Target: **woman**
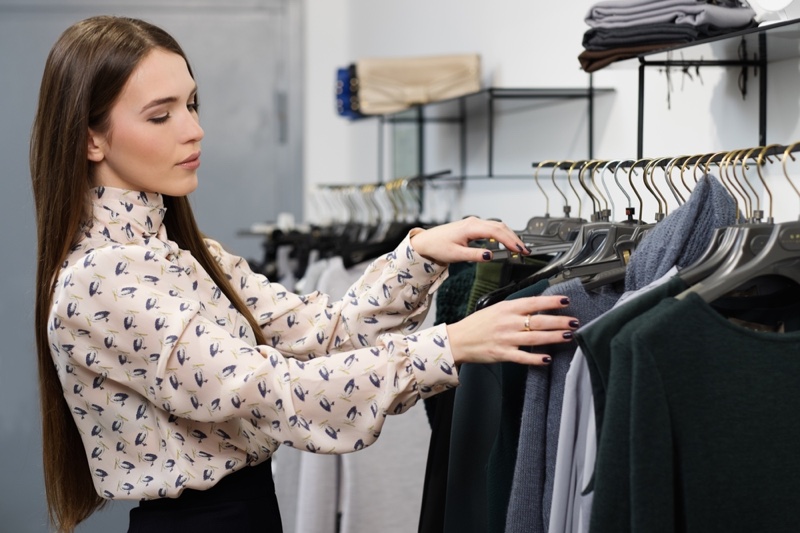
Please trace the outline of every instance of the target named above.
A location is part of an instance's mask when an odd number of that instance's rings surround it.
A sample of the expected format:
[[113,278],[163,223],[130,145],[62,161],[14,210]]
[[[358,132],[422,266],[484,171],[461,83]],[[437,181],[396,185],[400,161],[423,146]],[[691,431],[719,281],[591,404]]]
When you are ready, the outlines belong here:
[[318,292],[301,297],[251,271],[246,262],[199,233],[186,196],[197,187],[203,131],[198,122],[197,88],[185,55],[173,38],[157,27],[135,19],[96,16],[69,27],[52,48],[45,67],[32,135],[30,159],[38,227],[36,325],[43,417],[45,479],[50,517],[60,531],[70,531],[109,499],[138,499],[128,531],[214,530],[281,531],[270,471],[270,457],[280,443],[318,453],[347,453],[368,446],[378,437],[385,415],[404,412],[419,399],[456,386],[459,363],[507,361],[546,365],[545,357],[518,348],[567,341],[573,329],[570,318],[533,314],[569,304],[561,297],[519,300],[496,305],[454,324],[417,331],[432,293],[445,278],[448,262],[491,259],[491,253],[467,247],[471,239],[492,237],[507,247],[524,250],[520,239],[504,224],[472,218],[426,230],[413,230],[394,252],[376,260],[342,300],[334,302]]

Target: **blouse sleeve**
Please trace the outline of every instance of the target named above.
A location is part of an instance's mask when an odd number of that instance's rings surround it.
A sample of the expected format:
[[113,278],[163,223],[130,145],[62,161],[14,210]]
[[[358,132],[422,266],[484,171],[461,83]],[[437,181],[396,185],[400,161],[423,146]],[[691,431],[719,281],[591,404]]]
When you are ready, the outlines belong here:
[[[276,347],[251,345],[203,314],[203,308],[213,304],[193,295],[180,284],[182,278],[164,279],[174,265],[160,257],[154,257],[143,248],[129,248],[94,253],[67,271],[56,290],[50,330],[53,351],[67,397],[72,390],[118,398],[142,396],[158,409],[178,418],[215,423],[240,417],[278,442],[322,453],[346,453],[368,445],[378,437],[386,414],[403,413],[419,399],[457,385],[457,375],[444,325],[410,334],[370,331],[370,347],[356,347],[307,361],[285,357]],[[315,326],[309,322],[303,303],[297,305],[297,330],[311,331]],[[258,297],[279,297],[268,283]],[[129,262],[120,269],[120,256]],[[284,317],[293,314],[282,307]],[[124,416],[137,418],[135,411]],[[319,313],[330,308],[325,303]],[[135,261],[140,254],[147,260]]]
[[215,241],[207,240],[209,248],[261,326],[270,345],[282,352],[304,360],[336,351],[351,350],[375,345],[384,332],[395,331],[414,332],[425,318],[432,294],[447,277],[447,267],[428,260],[419,255],[410,244],[413,229],[394,251],[378,258],[369,265],[361,278],[352,285],[341,300],[332,301],[330,297],[317,291],[306,295],[298,295],[252,271],[245,259],[228,253]]

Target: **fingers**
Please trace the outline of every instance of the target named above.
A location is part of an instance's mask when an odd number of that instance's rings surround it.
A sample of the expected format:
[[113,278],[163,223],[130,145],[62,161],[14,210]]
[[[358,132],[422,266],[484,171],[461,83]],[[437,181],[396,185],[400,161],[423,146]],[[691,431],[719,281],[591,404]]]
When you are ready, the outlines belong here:
[[536,353],[532,353],[519,349],[508,353],[505,360],[519,364],[541,366],[549,364],[552,362],[552,357],[546,354]]
[[[472,217],[463,220],[468,226],[468,239],[493,239],[503,244],[509,250],[518,252],[526,255],[530,252],[516,233],[504,223],[496,221],[489,221],[480,219]],[[492,255],[486,256],[482,254],[479,259],[486,260],[490,260]]]
[[537,296],[508,300],[505,302],[509,307],[508,311],[512,313],[519,313],[525,315],[538,313],[543,311],[563,309],[569,306],[570,302],[568,297],[562,295],[560,296]]
[[569,305],[569,299],[563,296],[550,296],[546,297],[533,297],[507,301],[508,309],[503,309],[504,315],[507,311],[510,321],[510,330],[507,340],[510,345],[510,351],[503,355],[520,364],[545,365],[551,363],[551,357],[547,354],[527,352],[520,347],[532,347],[567,343],[573,340],[573,332],[580,327],[580,323],[575,317],[540,313],[544,311],[564,308]]

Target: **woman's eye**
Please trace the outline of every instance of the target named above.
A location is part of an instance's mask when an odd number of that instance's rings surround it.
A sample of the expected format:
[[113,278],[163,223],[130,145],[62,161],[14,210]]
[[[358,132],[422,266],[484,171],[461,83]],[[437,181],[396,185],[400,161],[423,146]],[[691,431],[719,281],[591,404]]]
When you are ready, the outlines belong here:
[[191,113],[192,112],[197,113],[199,109],[199,103],[195,102],[187,104],[187,107]]
[[160,124],[166,122],[170,115],[169,113],[165,113],[164,115],[151,118],[151,119],[148,120],[153,123]]

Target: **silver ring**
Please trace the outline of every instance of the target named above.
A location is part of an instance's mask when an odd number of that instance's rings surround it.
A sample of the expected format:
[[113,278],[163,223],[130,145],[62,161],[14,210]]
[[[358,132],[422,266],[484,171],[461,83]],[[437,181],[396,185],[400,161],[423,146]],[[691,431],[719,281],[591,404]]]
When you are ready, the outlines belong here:
[[530,327],[530,323],[531,315],[529,314],[528,316],[527,314],[524,323],[524,330],[527,331],[531,331]]

